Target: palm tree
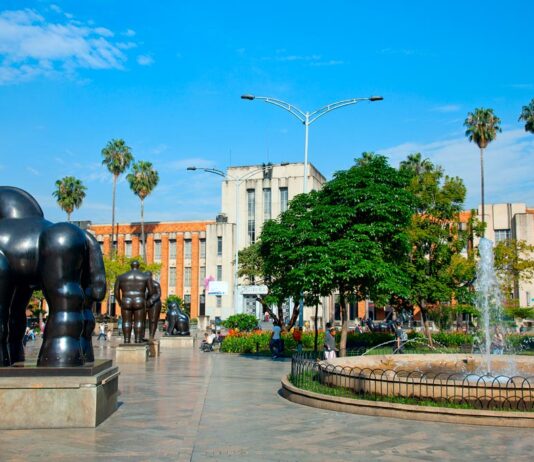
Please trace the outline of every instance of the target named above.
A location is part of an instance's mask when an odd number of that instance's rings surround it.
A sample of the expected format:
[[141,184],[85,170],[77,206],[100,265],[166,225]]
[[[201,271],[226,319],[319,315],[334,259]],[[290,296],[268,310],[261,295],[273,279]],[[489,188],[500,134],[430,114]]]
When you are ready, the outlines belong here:
[[68,176],[55,182],[56,189],[52,194],[57,200],[57,202],[62,210],[66,212],[69,223],[70,221],[71,214],[75,208],[76,209],[80,207],[86,195],[85,191],[87,189],[80,180],[72,176]]
[[132,172],[127,175],[127,179],[130,185],[131,190],[141,199],[141,221],[142,243],[142,257],[146,260],[146,247],[144,227],[144,199],[152,192],[159,182],[159,173],[152,167],[152,163],[147,161],[140,161],[132,165]]
[[417,176],[419,176],[424,173],[429,173],[434,169],[434,165],[432,163],[428,158],[422,159],[422,155],[418,151],[418,153],[409,154],[406,160],[400,162],[400,168],[408,170],[412,172]]
[[115,206],[116,188],[118,177],[127,170],[133,160],[133,156],[131,152],[131,148],[126,145],[124,140],[120,139],[112,139],[101,151],[103,158],[102,164],[105,165],[113,176],[112,209],[112,222],[110,254],[111,256],[113,253],[115,239],[114,237],[115,227]]
[[527,106],[523,106],[521,114],[518,120],[525,122],[525,130],[533,134],[534,134],[534,100],[533,98]]
[[487,147],[496,137],[497,132],[502,131],[499,125],[501,121],[494,113],[492,109],[478,108],[469,113],[463,125],[467,128],[465,134],[471,142],[475,142],[478,146],[480,150],[481,180],[481,192],[482,222],[484,227],[483,236],[485,232],[485,212],[484,189],[484,174],[483,159],[484,151]]

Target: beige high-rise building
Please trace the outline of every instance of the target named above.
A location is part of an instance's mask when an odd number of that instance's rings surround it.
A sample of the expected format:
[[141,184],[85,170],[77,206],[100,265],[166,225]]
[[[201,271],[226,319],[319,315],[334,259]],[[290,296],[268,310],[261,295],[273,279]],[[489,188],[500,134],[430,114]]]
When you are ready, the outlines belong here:
[[[259,303],[255,302],[254,291],[262,291],[262,286],[242,286],[235,281],[235,266],[236,240],[238,250],[245,248],[257,240],[266,221],[277,216],[287,209],[289,201],[297,195],[303,192],[303,163],[288,163],[286,164],[271,164],[231,167],[227,169],[226,176],[222,183],[222,198],[221,211],[214,224],[208,224],[206,232],[206,250],[207,254],[206,279],[222,282],[223,295],[210,295],[206,290],[206,315],[212,319],[217,316],[224,319],[232,314],[245,312],[261,316]],[[308,191],[319,190],[326,181],[325,177],[312,165],[308,163]]]
[[[507,239],[524,240],[527,244],[534,245],[534,208],[529,208],[523,203],[507,203],[505,204],[485,204],[485,221],[487,225],[485,235],[486,238],[491,240],[495,243]],[[516,285],[514,292],[514,298],[518,298],[520,307],[534,306],[534,284],[520,283]],[[480,207],[479,212],[478,219],[481,220]],[[534,254],[525,257],[534,258]]]

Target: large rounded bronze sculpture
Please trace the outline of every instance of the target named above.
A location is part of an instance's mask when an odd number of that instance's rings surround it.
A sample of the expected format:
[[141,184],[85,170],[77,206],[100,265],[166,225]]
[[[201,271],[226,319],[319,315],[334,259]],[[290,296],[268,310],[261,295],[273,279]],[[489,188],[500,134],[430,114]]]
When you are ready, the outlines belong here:
[[189,318],[180,308],[179,304],[175,301],[172,301],[168,303],[167,310],[166,319],[167,325],[166,334],[164,335],[171,336],[190,336],[189,325]]
[[100,246],[93,236],[70,223],[52,223],[44,219],[43,211],[35,199],[25,191],[14,187],[0,186],[0,366],[8,366],[25,359],[22,341],[26,325],[25,310],[34,290],[42,289],[49,308],[49,314],[37,363],[38,366],[55,367],[65,367],[80,366],[93,359],[91,337],[94,320],[91,308],[93,302],[103,300],[106,292],[105,272]]

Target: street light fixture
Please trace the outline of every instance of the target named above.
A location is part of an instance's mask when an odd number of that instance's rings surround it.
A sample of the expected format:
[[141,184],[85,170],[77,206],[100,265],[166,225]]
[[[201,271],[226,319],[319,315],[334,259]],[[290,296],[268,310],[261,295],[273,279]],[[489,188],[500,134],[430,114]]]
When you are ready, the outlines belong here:
[[[187,167],[187,171],[194,171],[199,170],[220,176],[227,180],[235,181],[235,204],[236,216],[235,221],[236,229],[234,235],[234,286],[233,290],[234,294],[234,307],[236,314],[238,311],[238,288],[239,244],[240,217],[239,208],[239,188],[242,182],[250,178],[255,174],[264,170],[265,169],[265,165],[261,167],[248,172],[241,176],[237,177],[228,174],[219,169],[199,167],[193,166]],[[288,162],[283,162],[278,165],[285,166],[289,164]]]
[[[275,98],[263,96],[257,96],[249,94],[243,94],[240,99],[252,101],[258,99],[274,105],[289,112],[301,122],[305,127],[304,165],[303,186],[303,192],[308,193],[307,183],[308,157],[308,145],[309,125],[324,115],[336,109],[350,105],[356,104],[362,101],[367,101],[374,102],[383,100],[383,96],[376,96],[364,97],[341,100],[327,105],[312,112],[305,112],[293,105],[284,101]],[[299,314],[299,325],[302,329],[303,323],[303,302],[301,298],[301,308]]]
[[336,109],[346,106],[356,104],[362,101],[368,101],[372,102],[384,100],[382,96],[376,96],[364,97],[341,100],[327,105],[312,112],[305,112],[293,105],[284,101],[275,98],[262,96],[257,96],[249,94],[243,94],[240,99],[252,101],[255,100],[261,100],[274,105],[283,109],[295,116],[305,127],[304,167],[303,190],[304,194],[308,192],[307,188],[308,152],[308,140],[309,126],[318,119],[324,115]]

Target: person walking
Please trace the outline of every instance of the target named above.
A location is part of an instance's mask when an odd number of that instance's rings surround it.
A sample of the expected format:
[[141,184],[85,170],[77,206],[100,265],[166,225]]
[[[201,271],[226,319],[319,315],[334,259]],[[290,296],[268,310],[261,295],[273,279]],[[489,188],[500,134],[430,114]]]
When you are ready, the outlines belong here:
[[334,327],[328,327],[325,333],[324,347],[324,351],[325,359],[327,360],[336,358],[336,343],[335,336],[336,332]]
[[403,354],[405,344],[408,339],[407,333],[403,330],[401,320],[396,320],[394,331],[395,335],[395,341],[394,345],[393,354]]
[[270,344],[270,348],[273,360],[281,356],[283,352],[283,348],[281,336],[281,326],[276,320],[273,324],[273,330],[271,336]]

